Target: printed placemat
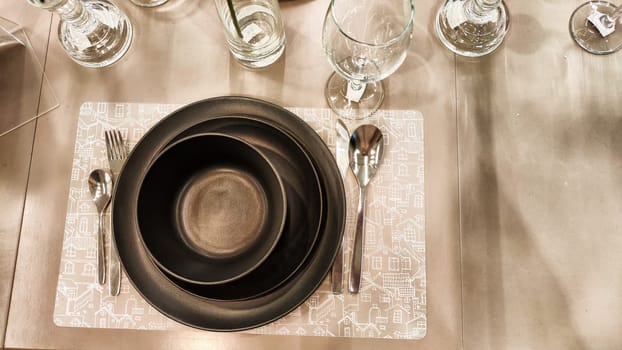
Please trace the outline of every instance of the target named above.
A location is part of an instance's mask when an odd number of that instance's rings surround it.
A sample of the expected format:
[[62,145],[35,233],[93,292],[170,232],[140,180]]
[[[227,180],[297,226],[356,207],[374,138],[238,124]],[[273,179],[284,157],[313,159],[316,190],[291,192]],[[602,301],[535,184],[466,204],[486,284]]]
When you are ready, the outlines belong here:
[[[424,179],[424,119],[420,112],[412,110],[381,110],[364,122],[375,124],[383,131],[385,143],[383,163],[368,189],[364,254],[361,290],[357,295],[348,294],[347,287],[359,189],[351,172],[345,182],[348,205],[344,246],[344,294],[331,294],[328,277],[316,292],[297,309],[275,322],[244,332],[260,334],[405,339],[419,339],[425,336],[427,327],[426,308]],[[130,148],[157,122],[180,106],[169,104],[86,102],[80,108],[71,176],[65,228],[54,314],[55,325],[67,327],[171,330],[188,328],[164,316],[142,298],[123,273],[120,296],[110,297],[107,285],[100,286],[96,281],[97,214],[87,186],[87,176],[93,168],[108,167],[103,130],[114,128],[121,130]],[[328,109],[306,108],[287,108],[308,123],[334,152],[336,116]],[[351,132],[363,122],[345,120]],[[106,231],[106,249],[108,253],[110,233]],[[110,228],[108,212],[106,226]]]

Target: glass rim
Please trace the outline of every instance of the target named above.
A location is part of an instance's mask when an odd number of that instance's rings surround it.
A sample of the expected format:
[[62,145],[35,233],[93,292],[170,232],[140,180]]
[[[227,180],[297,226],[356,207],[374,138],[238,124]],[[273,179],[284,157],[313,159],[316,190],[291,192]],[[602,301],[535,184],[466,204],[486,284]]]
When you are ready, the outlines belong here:
[[331,0],[329,7],[329,11],[333,21],[341,33],[350,40],[356,43],[364,46],[373,47],[380,47],[389,46],[400,40],[407,33],[412,31],[414,20],[414,0],[408,0],[410,11],[410,15],[401,32],[392,38],[388,41],[381,44],[376,44],[360,40],[353,37],[350,34],[343,30],[340,24],[336,19],[333,10],[335,1],[339,0]]

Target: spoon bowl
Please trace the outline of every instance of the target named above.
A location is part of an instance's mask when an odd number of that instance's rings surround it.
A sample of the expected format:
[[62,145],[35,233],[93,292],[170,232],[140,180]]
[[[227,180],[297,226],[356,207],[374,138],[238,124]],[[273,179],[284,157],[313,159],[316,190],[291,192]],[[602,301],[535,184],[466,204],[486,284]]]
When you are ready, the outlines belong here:
[[349,154],[351,160],[350,165],[355,176],[360,186],[367,186],[377,171],[382,159],[384,149],[382,132],[376,126],[367,124],[359,126],[353,133],[350,139]]
[[111,175],[108,171],[101,169],[95,169],[90,174],[88,178],[88,187],[98,212],[99,220],[97,237],[98,247],[97,251],[98,279],[98,284],[103,285],[105,281],[104,245],[103,215],[111,199],[113,184]]
[[349,147],[350,167],[356,178],[359,186],[359,202],[357,210],[357,216],[354,245],[353,250],[349,288],[350,293],[358,293],[361,277],[361,270],[364,235],[365,207],[365,201],[366,189],[372,179],[377,172],[383,158],[384,146],[383,134],[375,125],[366,124],[358,127],[353,133],[350,139]]

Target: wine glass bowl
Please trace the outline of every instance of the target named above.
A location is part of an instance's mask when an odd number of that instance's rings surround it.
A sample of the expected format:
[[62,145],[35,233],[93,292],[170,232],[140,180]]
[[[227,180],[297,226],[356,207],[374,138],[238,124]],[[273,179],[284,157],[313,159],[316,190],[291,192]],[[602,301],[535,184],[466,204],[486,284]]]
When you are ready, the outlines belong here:
[[[607,1],[589,1],[584,3],[574,10],[571,16],[569,24],[569,30],[572,38],[579,46],[590,53],[600,55],[609,54],[618,51],[622,46],[622,28],[618,28],[619,20],[622,10]],[[599,31],[596,25],[600,27],[603,32]]]
[[323,29],[323,43],[325,54],[334,70],[327,83],[325,93],[329,106],[340,116],[350,119],[359,119],[364,118],[378,109],[384,97],[384,89],[381,81],[396,71],[404,61],[411,43],[414,17],[414,5],[412,0],[385,0],[381,1],[365,0],[332,0],[326,14]]

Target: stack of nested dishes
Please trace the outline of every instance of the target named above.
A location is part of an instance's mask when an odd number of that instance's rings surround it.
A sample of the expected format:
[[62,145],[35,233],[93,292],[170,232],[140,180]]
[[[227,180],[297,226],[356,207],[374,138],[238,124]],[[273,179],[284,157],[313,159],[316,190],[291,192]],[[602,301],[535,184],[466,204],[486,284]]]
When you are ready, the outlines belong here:
[[193,327],[217,331],[236,331],[260,326],[284,316],[305,301],[319,286],[328,272],[340,244],[345,223],[345,193],[339,172],[331,152],[313,129],[293,113],[273,104],[246,97],[221,97],[205,100],[186,106],[170,114],[149,130],[133,149],[118,178],[113,199],[112,221],[115,241],[124,269],[135,288],[152,306],[171,318]]
[[240,278],[249,273],[265,260],[272,251],[281,235],[286,217],[286,195],[280,176],[267,158],[255,147],[238,138],[215,133],[193,135],[174,142],[158,155],[144,179],[139,193],[137,217],[141,236],[154,261],[160,268],[176,278],[197,284],[221,284]]

